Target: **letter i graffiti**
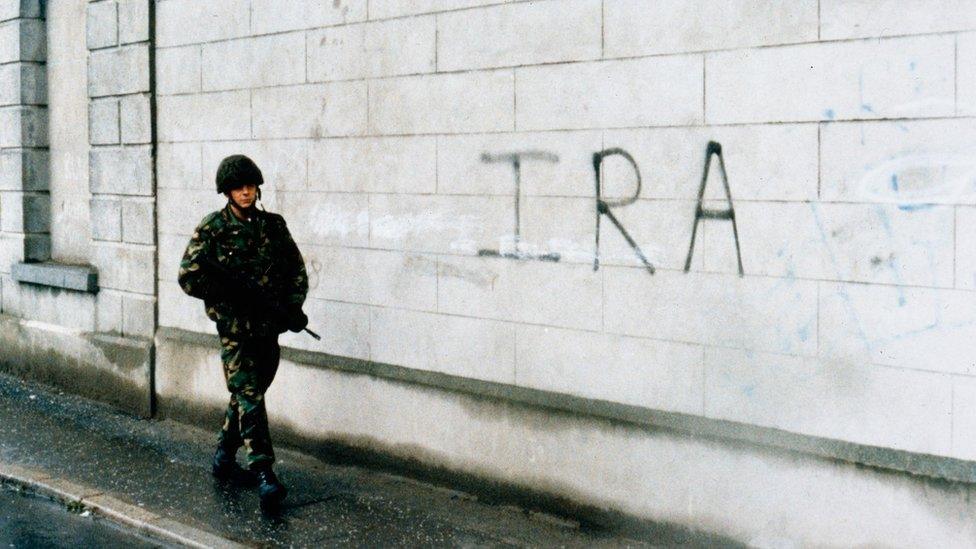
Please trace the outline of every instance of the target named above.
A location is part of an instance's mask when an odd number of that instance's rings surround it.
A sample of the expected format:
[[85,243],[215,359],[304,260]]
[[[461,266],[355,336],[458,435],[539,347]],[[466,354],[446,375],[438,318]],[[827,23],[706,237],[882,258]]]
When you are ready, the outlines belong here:
[[513,171],[515,185],[514,194],[514,226],[513,230],[514,248],[511,253],[503,253],[498,250],[482,249],[478,251],[478,256],[491,256],[522,260],[536,260],[558,262],[561,256],[557,253],[551,253],[539,255],[523,252],[521,248],[522,241],[521,228],[521,168],[523,160],[533,160],[551,163],[556,163],[560,160],[557,155],[544,151],[522,151],[495,155],[486,153],[482,154],[481,159],[483,163],[497,163],[502,162],[511,164]]

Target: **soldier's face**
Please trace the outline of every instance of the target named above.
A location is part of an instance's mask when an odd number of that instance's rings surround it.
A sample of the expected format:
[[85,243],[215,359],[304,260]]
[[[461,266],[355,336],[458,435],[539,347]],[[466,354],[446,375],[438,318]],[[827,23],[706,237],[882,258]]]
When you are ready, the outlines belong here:
[[249,208],[255,202],[257,186],[253,184],[246,184],[241,187],[230,190],[231,199],[242,208]]

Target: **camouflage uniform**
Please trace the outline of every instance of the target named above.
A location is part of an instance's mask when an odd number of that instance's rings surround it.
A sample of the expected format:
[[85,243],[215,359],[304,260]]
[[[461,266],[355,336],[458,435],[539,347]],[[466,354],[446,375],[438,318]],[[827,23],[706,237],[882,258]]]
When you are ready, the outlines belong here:
[[308,284],[304,261],[289,232],[282,215],[256,210],[249,221],[239,220],[227,205],[224,209],[207,215],[196,228],[180,264],[179,283],[187,294],[204,300],[207,316],[216,323],[221,343],[221,355],[226,383],[231,395],[219,441],[224,448],[235,450],[243,444],[246,449],[249,468],[254,469],[273,464],[274,455],[269,434],[264,395],[276,373],[280,356],[278,334],[286,330],[279,319],[248,306],[246,300],[227,292],[228,284],[201,264],[201,257],[206,256],[231,270],[235,275],[250,279],[285,305],[300,307],[306,296]]

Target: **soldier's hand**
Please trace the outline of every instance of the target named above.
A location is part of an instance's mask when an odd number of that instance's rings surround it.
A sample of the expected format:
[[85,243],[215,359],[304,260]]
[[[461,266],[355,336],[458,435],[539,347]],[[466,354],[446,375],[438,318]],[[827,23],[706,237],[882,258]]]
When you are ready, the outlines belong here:
[[289,331],[296,332],[301,332],[308,324],[308,318],[302,310],[300,306],[295,306],[290,309],[287,320],[287,325]]

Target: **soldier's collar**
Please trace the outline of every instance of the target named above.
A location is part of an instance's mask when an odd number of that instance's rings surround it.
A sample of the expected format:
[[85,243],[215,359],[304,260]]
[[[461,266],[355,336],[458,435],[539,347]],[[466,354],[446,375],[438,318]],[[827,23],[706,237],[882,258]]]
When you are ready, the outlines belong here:
[[[230,201],[225,206],[221,213],[223,217],[228,223],[248,226],[249,224],[239,219],[232,211]],[[253,223],[259,216],[260,211],[255,208],[253,214],[250,219],[250,223]]]

